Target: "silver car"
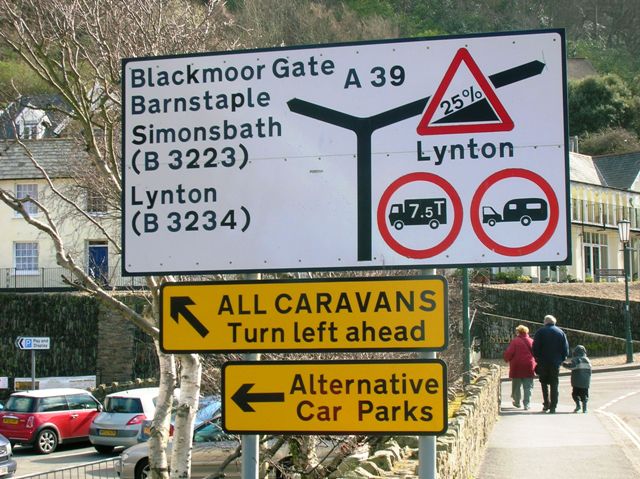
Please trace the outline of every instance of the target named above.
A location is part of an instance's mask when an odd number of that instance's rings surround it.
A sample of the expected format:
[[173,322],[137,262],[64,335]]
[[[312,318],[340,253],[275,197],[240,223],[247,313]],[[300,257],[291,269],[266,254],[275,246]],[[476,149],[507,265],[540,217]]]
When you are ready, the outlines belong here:
[[[240,442],[239,437],[225,433],[220,426],[220,415],[215,418],[201,424],[195,428],[193,439],[191,473],[191,479],[203,478],[217,472],[222,463],[239,448]],[[121,454],[121,461],[116,468],[120,479],[146,479],[150,476],[148,442],[143,442],[127,449]],[[364,460],[368,455],[368,445],[357,444],[354,451],[349,445],[356,439],[352,436],[344,436],[339,438],[333,437],[324,437],[320,439],[317,450],[319,458],[326,460],[330,459],[347,447],[353,455]],[[241,478],[241,457],[237,456],[223,471],[225,478]],[[290,466],[290,456],[288,448],[284,445],[271,460],[284,468]],[[270,477],[282,477],[280,469],[275,467],[270,470]],[[170,455],[171,441],[167,452]]]
[[155,407],[159,392],[159,387],[126,390],[107,395],[104,404],[104,410],[94,418],[89,430],[89,439],[99,453],[111,453],[115,447],[122,446],[128,447],[136,444],[142,422],[153,417],[155,413]]
[[[226,433],[220,428],[218,419],[200,424],[194,431],[191,465],[191,477],[195,479],[210,475],[236,450],[240,443],[239,438]],[[145,479],[150,475],[148,443],[144,442],[126,449],[121,455],[121,460],[117,472],[121,479]],[[240,478],[240,459],[238,458],[225,468],[225,477]],[[171,442],[167,453],[170,454]]]
[[0,435],[0,479],[7,479],[13,477],[16,471],[17,467],[16,461],[13,459],[12,448],[9,440],[5,436]]

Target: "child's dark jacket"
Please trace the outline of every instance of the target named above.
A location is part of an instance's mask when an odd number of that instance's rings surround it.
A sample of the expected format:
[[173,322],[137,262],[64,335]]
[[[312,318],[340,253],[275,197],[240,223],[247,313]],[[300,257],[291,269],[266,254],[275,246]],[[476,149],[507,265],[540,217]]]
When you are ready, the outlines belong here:
[[578,345],[574,350],[571,360],[563,363],[563,366],[571,370],[571,386],[577,388],[589,389],[592,370],[590,361],[586,355],[586,349],[582,346]]

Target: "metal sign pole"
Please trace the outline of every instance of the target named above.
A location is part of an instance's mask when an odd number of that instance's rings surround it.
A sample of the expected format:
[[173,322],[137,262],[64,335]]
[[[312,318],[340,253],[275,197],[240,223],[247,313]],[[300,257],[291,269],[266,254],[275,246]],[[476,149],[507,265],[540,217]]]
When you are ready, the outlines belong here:
[[[436,444],[437,437],[433,435],[431,436],[419,436],[419,460],[418,475],[419,479],[437,479]],[[421,351],[418,356],[422,359],[436,359],[436,352],[431,352]],[[426,273],[432,275],[437,275],[437,269],[426,269]]]
[[36,373],[36,364],[35,349],[31,349],[31,389],[34,390],[36,389],[35,381]]
[[[419,441],[419,471],[418,475],[419,479],[437,479],[436,454],[436,436],[432,435],[433,436],[420,436]],[[420,352],[420,358],[425,359],[436,359],[436,352]]]
[[463,336],[463,364],[464,368],[463,383],[466,386],[470,384],[471,376],[471,339],[469,313],[469,272],[468,268],[462,268],[462,278],[463,310],[462,314]]
[[[259,479],[259,435],[242,435],[241,438],[242,447],[241,464],[242,479]],[[260,353],[249,353],[244,355],[244,359],[247,361],[260,361]],[[252,280],[256,280],[260,279],[260,274],[258,273],[244,275],[246,279]]]
[[[242,451],[241,460],[242,470],[242,479],[258,479],[259,475],[259,435],[242,435]],[[244,355],[244,359],[248,361],[260,361],[260,353],[256,354],[248,354]]]

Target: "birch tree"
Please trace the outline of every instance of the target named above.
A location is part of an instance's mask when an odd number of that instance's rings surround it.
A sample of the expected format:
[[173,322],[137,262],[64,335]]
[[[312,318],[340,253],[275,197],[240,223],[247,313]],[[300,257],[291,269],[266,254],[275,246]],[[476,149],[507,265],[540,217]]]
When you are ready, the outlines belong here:
[[[69,128],[85,155],[73,165],[86,174],[75,176],[87,188],[98,189],[101,195],[116,206],[122,190],[120,148],[121,60],[125,58],[231,48],[233,43],[226,40],[230,24],[222,3],[217,1],[199,2],[168,0],[0,0],[0,42],[18,55],[38,77],[66,102],[70,109],[60,112],[69,116]],[[30,151],[26,143],[18,139],[16,143],[47,183],[50,202],[40,198],[18,198],[10,191],[0,188],[0,200],[22,216],[27,223],[49,237],[54,246],[57,263],[64,268],[66,280],[79,289],[99,299],[152,337],[158,351],[160,370],[160,398],[153,424],[154,433],[149,443],[152,474],[156,477],[190,477],[191,436],[200,387],[201,367],[198,355],[179,355],[181,396],[177,410],[174,441],[179,445],[173,448],[170,475],[166,454],[173,391],[178,381],[175,357],[161,353],[158,347],[159,287],[163,282],[174,281],[172,277],[146,277],[150,306],[140,315],[88,274],[82,265],[82,258],[68,248],[61,232],[61,203],[65,212],[72,211],[76,220],[100,231],[116,254],[121,251],[118,231],[105,227],[102,221],[91,216],[77,196],[60,187]],[[41,214],[36,217],[29,214],[27,202],[36,204]],[[19,79],[15,79],[16,95],[19,96]]]

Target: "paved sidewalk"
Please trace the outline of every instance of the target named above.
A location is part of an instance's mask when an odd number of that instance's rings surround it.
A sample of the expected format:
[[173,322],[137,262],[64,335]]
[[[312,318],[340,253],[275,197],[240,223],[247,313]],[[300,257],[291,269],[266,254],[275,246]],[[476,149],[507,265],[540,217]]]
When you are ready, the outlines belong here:
[[[542,413],[540,404],[532,402],[532,410],[526,411],[514,408],[511,403],[509,382],[504,382],[502,388],[501,415],[490,435],[482,465],[475,479],[506,479],[510,478],[527,479],[553,478],[572,479],[626,479],[639,478],[640,474],[624,453],[612,434],[604,416],[596,411],[591,411],[587,414],[573,414],[574,402],[565,394],[561,396],[556,415]],[[639,364],[621,365],[594,367],[594,374],[603,371],[639,369]]]

